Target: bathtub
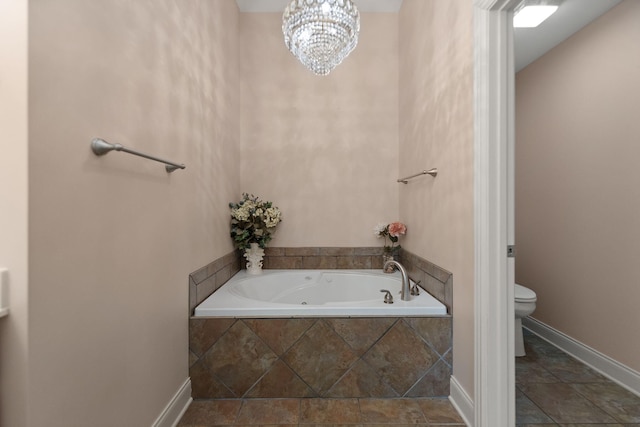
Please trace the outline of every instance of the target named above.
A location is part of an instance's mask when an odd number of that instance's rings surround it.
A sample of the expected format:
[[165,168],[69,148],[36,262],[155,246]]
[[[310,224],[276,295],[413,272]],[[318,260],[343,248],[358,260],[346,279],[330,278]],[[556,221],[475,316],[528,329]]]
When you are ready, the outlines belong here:
[[[270,318],[311,317],[371,317],[438,316],[447,314],[446,306],[422,289],[418,296],[410,296],[410,301],[402,301],[400,297],[401,283],[401,273],[386,274],[379,270],[264,270],[260,276],[248,275],[246,270],[241,270],[220,288],[195,308],[195,317]],[[384,294],[381,289],[390,290],[394,298],[394,304],[384,304]]]

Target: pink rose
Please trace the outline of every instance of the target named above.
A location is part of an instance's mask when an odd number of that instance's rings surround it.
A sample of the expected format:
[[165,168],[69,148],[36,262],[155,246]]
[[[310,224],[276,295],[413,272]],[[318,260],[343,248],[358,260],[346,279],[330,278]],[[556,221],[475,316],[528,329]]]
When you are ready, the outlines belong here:
[[389,223],[388,231],[390,236],[395,237],[399,237],[400,235],[404,235],[406,232],[406,227],[403,223],[399,222],[394,222],[390,224]]

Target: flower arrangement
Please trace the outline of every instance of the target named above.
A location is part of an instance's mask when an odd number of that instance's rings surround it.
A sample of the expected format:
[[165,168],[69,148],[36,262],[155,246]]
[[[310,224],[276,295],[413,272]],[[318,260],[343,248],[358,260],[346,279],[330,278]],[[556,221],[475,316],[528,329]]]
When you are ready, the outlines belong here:
[[281,221],[281,211],[270,202],[265,202],[261,200],[256,196],[243,193],[242,198],[238,203],[228,203],[231,210],[231,230],[230,235],[233,240],[235,247],[241,250],[249,248],[251,243],[257,243],[263,250],[271,239],[276,227]]
[[[385,243],[384,246],[384,252],[390,254],[397,254],[401,246],[398,244],[399,236],[406,234],[406,225],[400,222],[393,222],[388,224],[382,223],[377,224],[374,228],[374,234],[379,238],[384,238]],[[391,244],[387,246],[387,237]]]

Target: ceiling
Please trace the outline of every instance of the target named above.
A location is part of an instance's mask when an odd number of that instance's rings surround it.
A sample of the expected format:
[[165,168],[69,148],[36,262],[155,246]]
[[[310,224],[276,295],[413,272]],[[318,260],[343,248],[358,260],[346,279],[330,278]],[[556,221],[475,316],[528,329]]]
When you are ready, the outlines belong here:
[[[556,13],[536,28],[522,28],[514,29],[515,57],[515,70],[519,71],[573,34],[620,2],[622,0],[564,0]],[[243,12],[283,12],[290,0],[236,0],[239,8]],[[354,0],[360,11],[365,12],[398,12],[403,0]]]
[[538,27],[534,28],[514,28],[515,66],[516,72],[522,69],[598,17],[622,1],[620,0],[564,0],[556,12]]

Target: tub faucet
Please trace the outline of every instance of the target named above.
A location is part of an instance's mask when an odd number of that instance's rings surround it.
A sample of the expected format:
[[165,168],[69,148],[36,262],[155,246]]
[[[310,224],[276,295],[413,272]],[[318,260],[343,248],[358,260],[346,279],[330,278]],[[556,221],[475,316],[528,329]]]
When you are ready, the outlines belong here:
[[406,270],[400,263],[392,259],[385,262],[383,269],[386,269],[389,265],[393,265],[400,270],[402,277],[401,300],[406,301],[410,301],[410,281]]

